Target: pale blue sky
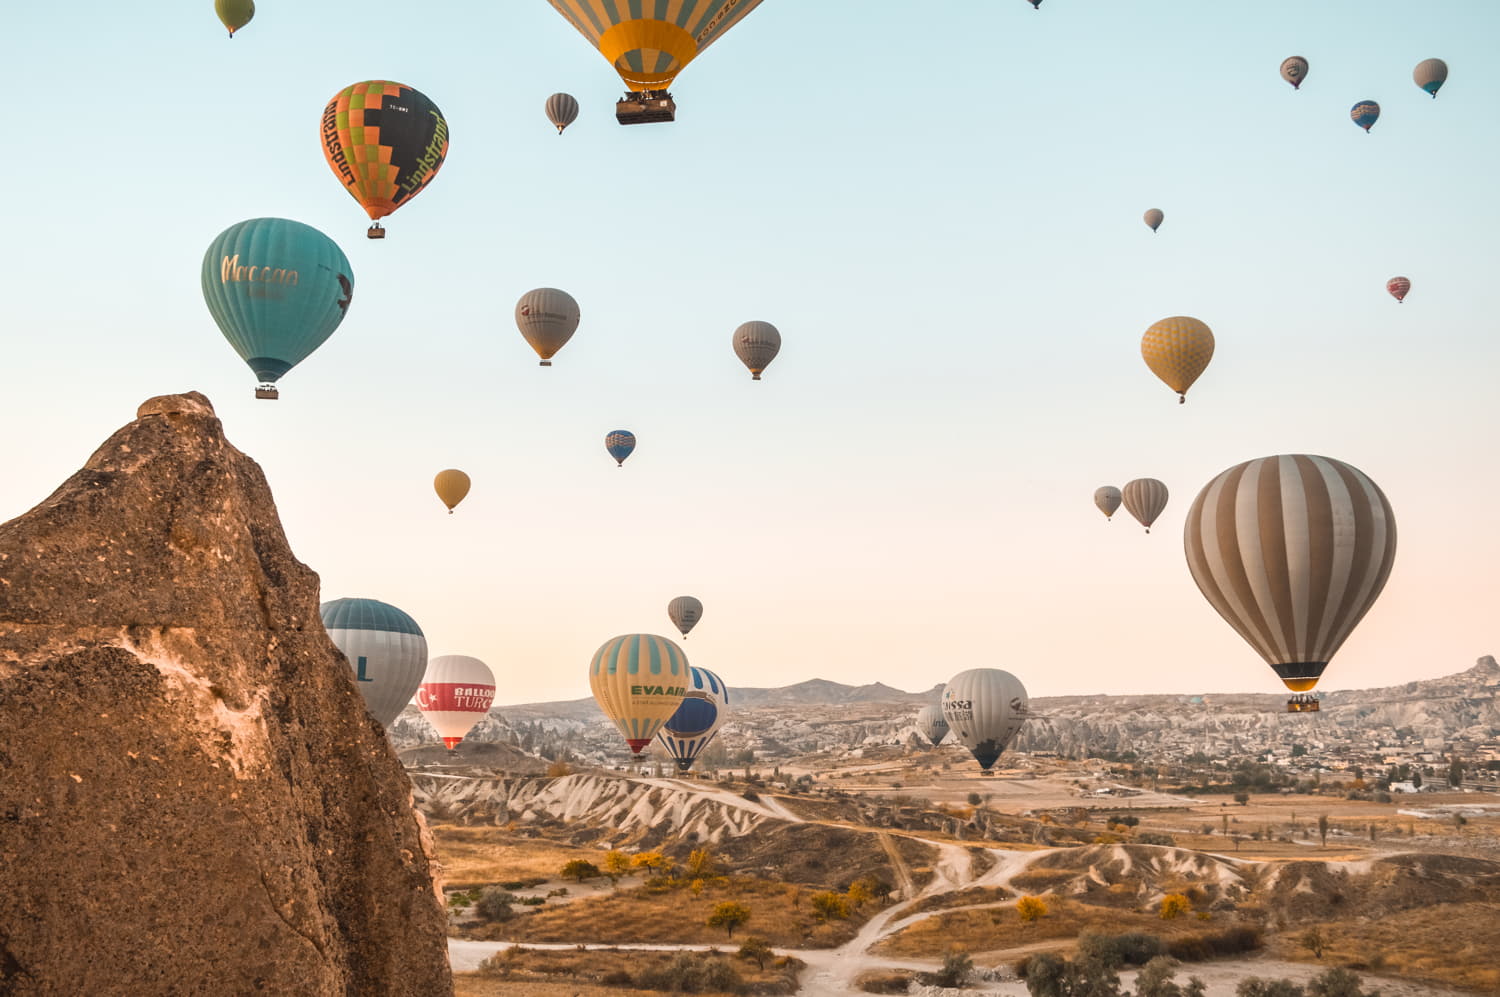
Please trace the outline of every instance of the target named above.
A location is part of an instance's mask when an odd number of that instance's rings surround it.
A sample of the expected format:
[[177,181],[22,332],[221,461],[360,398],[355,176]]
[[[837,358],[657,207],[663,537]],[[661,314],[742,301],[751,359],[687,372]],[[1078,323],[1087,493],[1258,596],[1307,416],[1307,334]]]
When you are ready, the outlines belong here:
[[[1386,684],[1453,671],[1496,649],[1500,601],[1495,319],[1500,3],[1349,0],[1266,2],[1025,0],[767,0],[679,78],[676,124],[619,128],[611,113],[620,85],[605,61],[542,0],[440,3],[261,1],[255,21],[229,41],[206,0],[165,4],[32,4],[11,15],[0,51],[20,90],[2,173],[9,196],[0,253],[12,431],[0,437],[0,519],[38,503],[149,395],[197,388],[212,398],[233,441],[265,466],[296,553],[323,576],[325,597],[380,597],[412,613],[437,653],[478,655],[500,675],[499,703],[585,696],[588,656],[617,632],[672,632],[664,607],[677,594],[699,595],[706,614],[684,649],[736,685],[775,685],[816,676],[924,689],[970,666],[1005,667],[1037,694],[1278,690],[1277,679],[1201,599],[1182,561],[1181,520],[1196,491],[1223,467],[1272,452],[1321,452],[1363,468],[1391,497],[1401,537],[1387,592],[1328,669],[1324,688]],[[197,285],[203,248],[228,224],[261,214],[297,218],[337,239],[355,268],[355,299],[339,332],[283,381],[280,402],[255,402],[252,376],[212,325]],[[439,177],[370,243],[364,215],[324,165],[316,128],[323,104],[342,86],[375,77],[417,86],[446,113],[453,144]],[[1184,407],[1145,369],[1137,348],[1146,325],[1172,314],[1197,315],[1216,331],[1218,354]],[[540,369],[511,320],[516,297],[541,284],[566,288],[581,302],[583,325],[551,369]],[[1173,497],[1150,537],[1123,515],[1107,524],[1090,503],[1095,486],[1160,477]],[[750,318],[776,323],[785,345],[763,382],[753,384],[729,348],[731,330]],[[430,491],[432,474],[452,465],[470,472],[475,490],[451,518]],[[541,104],[556,89],[574,93],[584,110],[562,138],[545,121]],[[1411,67],[1431,55],[1448,61],[1452,77],[1435,102],[1411,83]],[[640,446],[621,471],[603,451],[604,433],[631,428]],[[1349,106],[1369,97],[1384,113],[1369,136],[1348,121]],[[1276,75],[1292,53],[1312,63],[1300,93]],[[1397,273],[1414,282],[1403,306],[1382,288]],[[1152,206],[1167,214],[1156,236],[1139,219]]]

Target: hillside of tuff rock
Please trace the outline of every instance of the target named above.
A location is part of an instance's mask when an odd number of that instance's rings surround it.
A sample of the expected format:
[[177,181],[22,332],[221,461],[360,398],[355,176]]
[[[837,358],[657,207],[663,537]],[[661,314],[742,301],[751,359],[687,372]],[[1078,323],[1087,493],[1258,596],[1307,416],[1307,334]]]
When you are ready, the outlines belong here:
[[261,468],[229,443],[206,397],[193,393],[152,398],[47,499],[0,529],[0,992],[9,994],[116,993],[165,995],[248,993],[444,995],[453,992],[428,841],[411,801],[410,785],[383,733],[366,714],[347,665],[320,625],[318,576],[292,556]]

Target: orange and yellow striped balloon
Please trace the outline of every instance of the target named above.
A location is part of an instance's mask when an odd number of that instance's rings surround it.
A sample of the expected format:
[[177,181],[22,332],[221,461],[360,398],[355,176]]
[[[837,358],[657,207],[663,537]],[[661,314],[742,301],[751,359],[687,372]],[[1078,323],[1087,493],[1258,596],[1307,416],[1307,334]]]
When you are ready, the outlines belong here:
[[1185,393],[1207,367],[1213,356],[1215,344],[1214,337],[1209,327],[1198,319],[1185,316],[1175,316],[1160,320],[1149,327],[1141,340],[1141,352],[1146,364],[1153,373],[1179,395],[1180,403],[1185,402]]

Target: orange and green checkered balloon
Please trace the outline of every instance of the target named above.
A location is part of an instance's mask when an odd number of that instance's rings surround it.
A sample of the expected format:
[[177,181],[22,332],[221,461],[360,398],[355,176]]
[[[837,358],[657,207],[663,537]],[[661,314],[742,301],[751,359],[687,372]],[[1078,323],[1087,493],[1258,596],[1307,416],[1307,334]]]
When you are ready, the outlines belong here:
[[1195,318],[1184,316],[1174,316],[1158,321],[1148,328],[1141,341],[1141,353],[1147,365],[1153,373],[1179,395],[1180,402],[1185,401],[1185,393],[1204,371],[1212,358],[1215,344],[1212,332],[1206,324]]
[[327,105],[322,118],[321,137],[328,165],[373,221],[390,214],[426,187],[440,169],[449,146],[448,125],[436,105],[417,90],[399,83],[378,80],[356,83],[338,92]]

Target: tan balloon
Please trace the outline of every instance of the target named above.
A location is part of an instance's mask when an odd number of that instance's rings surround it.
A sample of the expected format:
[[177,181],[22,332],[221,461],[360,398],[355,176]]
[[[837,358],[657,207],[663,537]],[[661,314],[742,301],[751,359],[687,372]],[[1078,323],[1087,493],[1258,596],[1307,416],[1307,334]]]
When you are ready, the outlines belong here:
[[733,347],[736,354],[751,372],[753,380],[760,380],[762,372],[777,355],[781,345],[781,336],[774,325],[761,321],[752,321],[741,324],[733,333]]
[[469,492],[471,483],[468,475],[459,469],[446,469],[435,475],[434,488],[438,496],[447,507],[450,514]]
[[590,663],[590,688],[602,711],[619,729],[635,755],[639,755],[666,721],[670,719],[681,704],[690,681],[687,658],[681,648],[667,638],[650,634],[631,634],[613,638],[600,647]]
[[685,638],[702,617],[703,609],[701,601],[692,596],[680,596],[671,600],[668,605],[668,614],[671,621],[679,630]]
[[1299,56],[1294,56],[1286,58],[1281,65],[1280,71],[1282,78],[1296,89],[1299,89],[1307,74],[1309,67],[1307,60]]
[[1102,486],[1094,492],[1094,503],[1109,520],[1122,503],[1122,494],[1119,488],[1112,486]]
[[1180,403],[1185,402],[1185,393],[1204,371],[1213,357],[1215,345],[1213,334],[1207,325],[1198,319],[1186,316],[1175,316],[1160,320],[1149,327],[1141,340],[1141,353],[1149,369],[1179,395]]
[[1293,454],[1271,456],[1241,463],[1220,473],[1199,492],[1188,513],[1184,530],[1185,553],[1192,576],[1208,602],[1262,656],[1291,691],[1302,693],[1313,688],[1326,666],[1379,596],[1392,568],[1397,541],[1393,510],[1379,487],[1360,470],[1340,461],[1315,455]]
[[1159,209],[1152,208],[1146,211],[1143,217],[1144,222],[1155,232],[1160,226],[1164,220],[1164,213]]
[[1121,490],[1121,501],[1128,512],[1150,532],[1150,527],[1164,510],[1168,500],[1168,490],[1164,483],[1156,479],[1142,478],[1127,482]]
[[553,288],[539,288],[527,292],[518,301],[515,311],[515,320],[522,335],[539,356],[541,366],[550,366],[552,357],[571,339],[580,322],[580,310],[576,300],[566,292]]

